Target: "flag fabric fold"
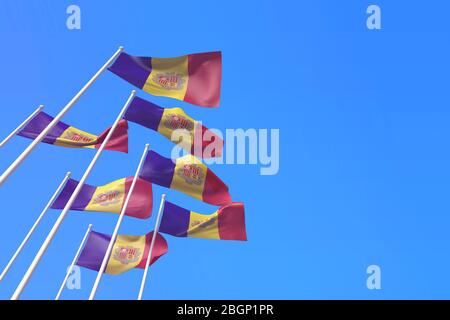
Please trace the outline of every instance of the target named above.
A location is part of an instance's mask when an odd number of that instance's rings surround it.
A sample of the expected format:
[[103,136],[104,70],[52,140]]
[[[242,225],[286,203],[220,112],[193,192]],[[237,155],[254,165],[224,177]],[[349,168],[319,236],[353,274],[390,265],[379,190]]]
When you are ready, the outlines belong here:
[[138,57],[122,52],[109,69],[109,70],[130,83],[147,92],[156,96],[165,96],[188,102],[199,106],[208,107],[217,107],[220,102],[220,97],[222,70],[222,59],[221,52],[213,52],[190,54],[182,56],[170,58]]
[[140,176],[144,180],[169,188],[174,189],[207,203],[219,206],[231,203],[231,197],[228,190],[228,186],[199,160],[193,156],[189,155],[176,159],[175,163],[170,159],[164,157],[153,151],[149,151],[145,160]]
[[[97,187],[92,185],[84,184],[79,194],[72,205],[71,210],[80,211],[106,212],[119,214],[123,207],[126,198],[129,192],[134,177],[120,179],[105,185]],[[138,179],[124,215],[142,219],[148,219],[151,215],[153,203],[152,188],[151,183],[139,178]],[[50,208],[55,209],[63,209],[73,193],[79,182],[73,179],[69,179],[65,186]]]
[[[111,128],[108,129],[98,136],[81,130],[66,124],[60,121],[53,127],[43,140],[42,142],[58,146],[73,148],[96,148],[98,149],[108,134]],[[26,138],[35,139],[50,123],[55,118],[41,111],[21,130],[16,134]],[[127,153],[128,151],[128,125],[126,120],[121,120],[115,130],[107,144],[105,149]]]
[[247,241],[245,222],[244,204],[239,202],[235,202],[220,208],[212,214],[208,215],[201,214],[188,210],[166,201],[159,229],[159,232],[169,234],[178,237],[182,237],[201,238],[223,240],[236,240]]
[[[118,235],[114,244],[113,249],[109,258],[105,273],[114,275],[118,275],[134,268],[144,269],[149,255],[149,249],[153,235],[153,231],[143,236]],[[111,239],[111,235],[96,232],[92,231],[89,236],[83,249],[77,261],[76,265],[96,271],[100,270],[101,265]],[[168,246],[166,241],[163,236],[158,233],[155,240],[151,258],[150,265],[157,261],[159,258],[168,252]]]
[[124,119],[138,124],[158,132],[168,139],[172,141],[173,134],[177,130],[184,130],[187,135],[187,139],[181,138],[185,141],[174,141],[184,149],[197,157],[206,158],[221,156],[223,149],[223,139],[204,126],[200,122],[196,121],[189,116],[180,108],[163,108],[141,98],[135,97],[126,112]]

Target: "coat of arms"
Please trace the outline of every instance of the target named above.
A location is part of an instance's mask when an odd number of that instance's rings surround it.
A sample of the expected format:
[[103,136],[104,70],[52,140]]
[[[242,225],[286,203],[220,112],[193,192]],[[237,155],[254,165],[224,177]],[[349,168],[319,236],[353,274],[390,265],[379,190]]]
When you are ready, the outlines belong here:
[[108,191],[108,192],[100,194],[93,199],[93,204],[104,206],[106,206],[118,203],[120,199],[120,192],[118,191]]
[[193,130],[194,126],[194,122],[189,119],[181,115],[175,114],[169,114],[165,119],[163,123],[166,128],[173,130],[181,129],[185,129],[189,131]]
[[140,249],[129,246],[125,247],[118,247],[114,252],[113,259],[117,260],[118,261],[122,264],[128,264],[138,262],[140,258],[141,254]]
[[94,141],[95,140],[91,138],[78,133],[68,131],[62,138],[65,139],[78,143],[90,143]]
[[185,82],[185,79],[184,79],[182,74],[177,74],[174,72],[170,73],[157,73],[157,74],[153,76],[152,81],[157,84],[161,86],[163,88],[169,90],[177,90],[177,91],[182,89]]
[[213,225],[216,221],[218,217],[216,216],[206,220],[195,220],[191,222],[191,226],[192,228],[197,227],[203,229],[205,229]]
[[199,165],[195,164],[186,164],[177,170],[177,174],[182,178],[184,179],[186,183],[191,184],[198,185],[202,185],[205,175],[202,169]]

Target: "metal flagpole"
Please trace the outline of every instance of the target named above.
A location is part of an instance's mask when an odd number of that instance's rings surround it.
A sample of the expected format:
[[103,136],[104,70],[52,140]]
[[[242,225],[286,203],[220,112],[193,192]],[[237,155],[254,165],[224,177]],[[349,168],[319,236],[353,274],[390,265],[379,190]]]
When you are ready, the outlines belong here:
[[101,145],[85,172],[74,191],[60,215],[48,235],[38,252],[11,298],[11,300],[17,300],[20,296],[41,259],[51,242],[58,230],[61,224],[81,190],[84,184],[91,172],[115,130],[120,120],[122,119],[132,100],[135,96],[136,92],[134,89],[120,112],[117,118],[112,126],[110,131]]
[[68,279],[72,272],[73,268],[77,261],[83,248],[88,237],[92,229],[93,224],[89,224],[88,228],[84,236],[76,253],[63,281],[57,294],[55,298],[55,300],[59,300],[60,297],[66,285],[66,283]]
[[49,201],[39,216],[18,248],[12,257],[3,271],[0,276],[0,281],[2,281],[15,261],[17,257],[21,252],[24,247],[45,215],[60,192],[63,189],[71,175],[69,171]]
[[86,84],[69,102],[59,113],[48,125],[33,141],[22,153],[3,173],[0,177],[0,188],[8,178],[18,167],[36,147],[47,135],[50,131],[61,119],[75,104],[79,99],[87,90],[97,79],[109,66],[119,54],[123,51],[123,47],[119,47],[115,54],[100,68],[97,72]]
[[161,200],[160,206],[156,221],[150,246],[148,255],[144,272],[143,277],[141,283],[139,294],[137,300],[142,300],[143,293],[145,286],[148,273],[148,271],[152,257],[152,254],[154,245],[158,232],[160,219],[163,211],[164,210],[165,200],[166,195],[164,194],[163,193]]
[[125,201],[117,222],[112,236],[109,243],[105,254],[103,258],[101,266],[99,270],[94,284],[89,297],[89,300],[93,300],[97,291],[100,282],[103,274],[105,270],[110,256],[115,242],[123,219],[128,206],[129,201],[134,190],[135,185],[139,176],[147,154],[149,149],[149,144],[146,144],[139,164],[134,177],[128,194]]
[[0,143],[0,148],[2,147],[13,137],[22,129],[32,120],[34,119],[36,115],[44,109],[44,105],[40,105],[28,118],[24,121],[14,130]]

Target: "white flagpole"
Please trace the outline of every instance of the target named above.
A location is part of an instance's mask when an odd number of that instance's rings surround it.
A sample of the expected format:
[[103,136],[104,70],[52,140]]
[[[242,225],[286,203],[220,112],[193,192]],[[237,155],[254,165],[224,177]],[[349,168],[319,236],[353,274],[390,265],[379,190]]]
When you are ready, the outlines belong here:
[[59,113],[48,125],[22,153],[3,173],[0,177],[0,188],[8,178],[28,156],[36,147],[47,135],[50,131],[61,119],[75,104],[79,99],[87,90],[97,79],[109,66],[119,54],[123,51],[123,47],[119,47],[115,54],[100,68],[97,72],[86,84],[69,102]]
[[123,117],[136,93],[134,89],[120,112],[117,118],[112,126],[110,131],[101,145],[78,184],[63,210],[45,240],[21,281],[10,300],[17,300],[20,296],[41,259],[53,239],[61,224],[81,190],[95,165],[114,132],[119,122]]
[[28,241],[49,209],[54,201],[66,184],[72,173],[68,172],[63,180],[49,201],[39,216],[18,248],[12,257],[3,271],[0,276],[0,280],[1,282],[10,269],[12,265],[15,261],[17,257],[21,252]]
[[73,268],[77,261],[79,257],[87,239],[92,229],[93,224],[89,224],[88,228],[82,240],[76,253],[63,281],[57,294],[55,300],[59,300],[60,297],[66,285],[66,283],[68,279],[72,272]]
[[0,148],[2,147],[10,140],[22,129],[32,120],[34,119],[36,115],[44,109],[44,105],[40,105],[28,118],[24,121],[14,130],[0,143]]
[[164,209],[166,195],[164,194],[163,193],[161,200],[160,206],[155,225],[151,242],[147,259],[143,276],[141,283],[139,294],[137,300],[142,300],[143,292],[145,288],[146,281],[150,264],[152,258],[152,254],[157,234],[158,234],[159,224],[162,213]]
[[93,300],[97,291],[100,282],[103,274],[105,270],[110,256],[115,242],[123,219],[128,206],[129,201],[134,190],[135,185],[139,176],[147,154],[149,149],[149,144],[146,144],[139,164],[134,177],[128,194],[126,198],[122,209],[117,222],[112,236],[109,243],[105,254],[103,258],[101,266],[99,270],[94,284],[89,297],[89,300]]

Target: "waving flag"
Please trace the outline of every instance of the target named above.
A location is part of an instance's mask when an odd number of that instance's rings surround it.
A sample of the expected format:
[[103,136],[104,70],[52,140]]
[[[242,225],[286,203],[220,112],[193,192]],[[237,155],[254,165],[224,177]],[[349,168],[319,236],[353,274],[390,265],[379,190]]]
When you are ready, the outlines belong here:
[[187,237],[226,240],[238,240],[247,241],[245,224],[244,203],[232,203],[222,207],[212,214],[206,215],[193,212],[166,201],[165,205],[159,231],[168,234],[178,237]]
[[[98,136],[91,134],[68,125],[62,122],[58,122],[55,127],[54,126],[43,140],[44,143],[73,148],[99,148],[102,143],[108,134],[110,129]],[[54,118],[42,111],[35,116],[18,134],[23,137],[34,139],[44,130],[53,119]],[[105,149],[128,153],[128,126],[126,121],[122,120],[118,125],[111,138],[107,144]]]
[[131,56],[123,51],[110,68],[109,70],[132,84],[153,95],[170,97],[204,107],[218,107],[220,100],[220,96],[222,65],[221,52],[212,52],[192,54],[170,58],[161,58],[141,57]]
[[172,140],[172,136],[175,131],[181,129],[188,133],[188,140],[180,143],[176,141],[183,149],[199,157],[208,158],[222,155],[223,145],[223,141],[220,137],[209,130],[200,123],[191,118],[181,108],[167,108],[165,109],[136,96],[131,103],[124,117],[126,120],[131,121],[158,132],[170,140]]
[[207,203],[220,206],[231,203],[231,197],[228,191],[228,187],[210,170],[199,160],[190,154],[177,159],[175,163],[170,159],[164,157],[153,151],[149,151],[145,160],[140,177],[150,182],[169,188],[177,190]]
[[[104,273],[116,275],[120,274],[134,268],[144,269],[148,258],[150,244],[153,236],[153,232],[143,236],[118,235],[109,259]],[[105,234],[92,231],[89,236],[76,264],[82,267],[97,271],[100,269],[102,262],[107,250],[108,245],[111,239],[110,235]],[[166,240],[159,234],[157,234],[154,245],[151,258],[150,265],[157,261],[159,258],[168,252],[168,248]]]
[[[133,181],[133,177],[120,179],[105,185],[97,187],[84,184],[80,192],[70,210],[81,211],[90,211],[101,212],[120,213]],[[149,218],[151,214],[153,202],[152,189],[152,184],[142,179],[138,179],[131,197],[125,215],[141,219]],[[63,209],[67,203],[78,184],[77,180],[69,179],[61,193],[51,206],[52,209]]]

